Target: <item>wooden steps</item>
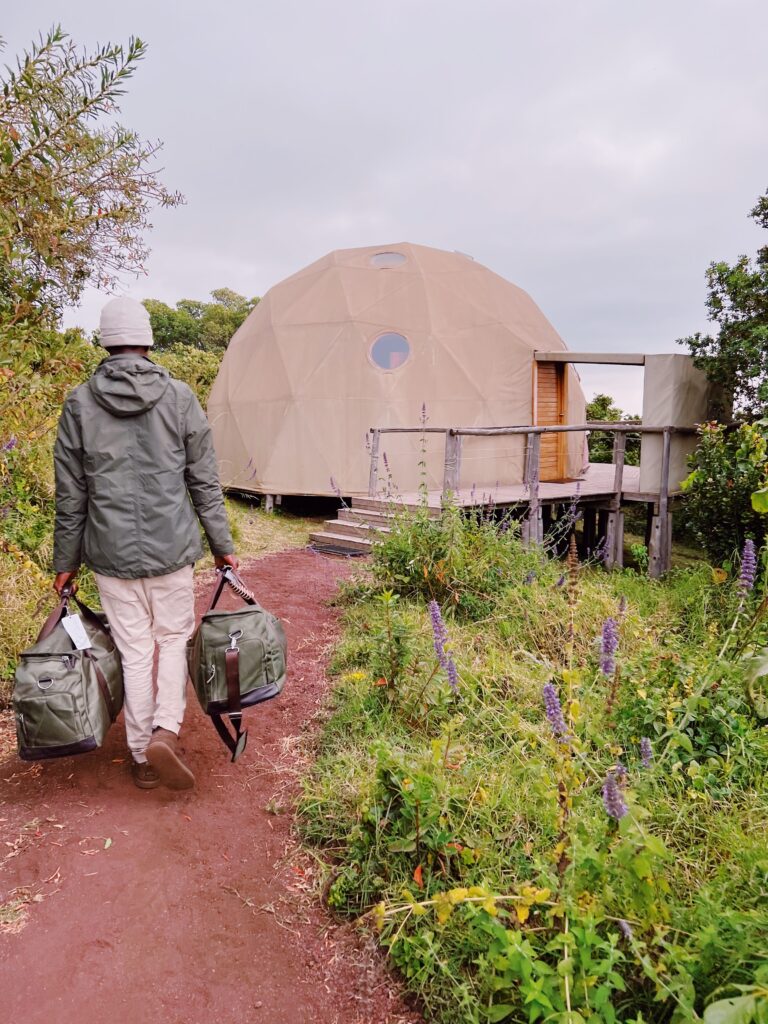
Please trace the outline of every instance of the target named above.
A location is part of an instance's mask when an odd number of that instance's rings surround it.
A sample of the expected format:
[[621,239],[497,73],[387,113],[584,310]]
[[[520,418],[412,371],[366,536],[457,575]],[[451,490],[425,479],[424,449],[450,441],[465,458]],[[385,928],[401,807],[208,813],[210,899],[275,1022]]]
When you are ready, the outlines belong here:
[[355,501],[355,508],[345,507],[339,509],[337,520],[325,520],[323,531],[316,531],[310,535],[311,543],[317,550],[334,554],[359,556],[370,554],[373,536],[388,532],[391,516],[383,508],[363,507],[358,508]]
[[[324,521],[323,531],[313,532],[310,536],[311,545],[319,551],[333,554],[358,556],[370,554],[373,540],[378,536],[385,535],[389,532],[393,516],[400,509],[414,510],[420,506],[413,504],[394,503],[383,499],[369,498],[354,498],[352,507],[344,506],[339,510],[337,519]],[[429,515],[434,517],[441,514],[438,508],[429,508]]]

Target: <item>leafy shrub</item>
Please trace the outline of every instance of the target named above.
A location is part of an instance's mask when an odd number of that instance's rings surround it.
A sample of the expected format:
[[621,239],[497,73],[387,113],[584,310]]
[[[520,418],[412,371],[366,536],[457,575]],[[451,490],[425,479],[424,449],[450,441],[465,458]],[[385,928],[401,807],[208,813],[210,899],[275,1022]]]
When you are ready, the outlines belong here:
[[[361,914],[380,931],[381,940],[430,1019],[484,1024],[490,1021],[616,1022],[722,1020],[721,995],[750,998],[759,1008],[761,963],[768,947],[768,789],[768,733],[751,697],[750,678],[763,685],[767,679],[766,565],[745,555],[738,576],[700,566],[655,582],[628,571],[609,574],[571,564],[568,573],[502,537],[505,572],[500,588],[489,589],[486,572],[447,552],[440,526],[417,514],[411,536],[405,518],[393,543],[376,545],[372,578],[345,593],[345,631],[333,665],[342,675],[302,797],[300,821],[306,840],[327,849],[330,904],[342,913]],[[472,585],[492,608],[481,626],[466,613],[441,626],[423,601],[440,593],[446,610],[462,607],[453,597]],[[455,521],[460,552],[493,550],[487,522]],[[394,622],[408,651],[393,685],[377,676],[392,656]],[[434,669],[437,650],[448,651],[456,666],[457,694]],[[434,572],[437,552],[450,569],[441,580]],[[401,594],[380,594],[384,580]],[[431,553],[426,537],[440,545]]]
[[420,596],[437,600],[450,613],[473,619],[485,617],[493,611],[496,598],[512,580],[521,580],[537,571],[541,559],[534,553],[524,551],[516,539],[517,527],[508,521],[499,522],[481,513],[466,515],[457,507],[451,505],[436,517],[425,504],[415,512],[396,512],[390,532],[375,542],[375,556],[372,570],[375,581],[383,587],[390,588],[406,596]]
[[698,541],[711,559],[718,564],[727,562],[749,537],[761,546],[768,530],[768,516],[754,511],[751,500],[752,493],[768,485],[768,419],[730,429],[718,423],[705,424],[701,429],[699,445],[691,457],[692,472],[682,486],[688,496],[682,509],[686,524],[692,529]]

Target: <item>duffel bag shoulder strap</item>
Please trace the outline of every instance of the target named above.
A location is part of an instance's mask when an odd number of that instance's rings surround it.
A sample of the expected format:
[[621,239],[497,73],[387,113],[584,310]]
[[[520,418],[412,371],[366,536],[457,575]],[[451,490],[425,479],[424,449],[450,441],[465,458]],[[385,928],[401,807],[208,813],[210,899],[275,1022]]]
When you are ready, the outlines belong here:
[[225,667],[228,705],[226,713],[235,736],[229,732],[219,712],[211,712],[211,719],[220,737],[232,754],[232,762],[236,761],[245,749],[247,741],[247,730],[242,730],[242,708],[240,698],[240,683],[239,650],[237,646],[237,641],[242,634],[242,630],[236,630],[231,635],[231,642],[225,653]]
[[[242,708],[240,698],[240,673],[238,640],[242,634],[242,630],[235,630],[230,636],[231,643],[225,654],[225,666],[228,704],[226,713],[234,734],[229,732],[220,712],[212,712],[210,716],[218,734],[231,753],[233,763],[243,752],[247,742],[247,730],[242,730]],[[212,595],[208,611],[214,610],[226,583],[246,604],[256,605],[256,599],[233,568],[228,567],[216,570],[219,578]]]

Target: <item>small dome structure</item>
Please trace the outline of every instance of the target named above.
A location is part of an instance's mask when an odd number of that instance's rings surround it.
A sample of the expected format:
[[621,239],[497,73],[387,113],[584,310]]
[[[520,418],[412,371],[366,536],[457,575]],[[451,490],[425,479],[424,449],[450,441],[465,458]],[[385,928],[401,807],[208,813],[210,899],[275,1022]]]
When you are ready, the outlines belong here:
[[[369,457],[365,442],[370,427],[416,427],[426,415],[430,427],[504,426],[548,422],[584,422],[584,397],[573,368],[559,364],[559,403],[552,419],[536,419],[534,351],[565,351],[566,345],[527,293],[466,255],[407,243],[334,251],[270,289],[232,338],[207,404],[224,487],[257,493],[331,495],[337,486],[344,495],[364,495],[368,491]],[[522,437],[468,438],[464,446],[463,480],[480,488],[522,480],[524,457]],[[441,487],[443,460],[442,437],[430,433],[425,459],[415,436],[397,433],[382,437],[395,485],[402,491],[415,490],[424,478],[430,487]],[[578,477],[583,465],[583,435],[562,435],[559,477]]]

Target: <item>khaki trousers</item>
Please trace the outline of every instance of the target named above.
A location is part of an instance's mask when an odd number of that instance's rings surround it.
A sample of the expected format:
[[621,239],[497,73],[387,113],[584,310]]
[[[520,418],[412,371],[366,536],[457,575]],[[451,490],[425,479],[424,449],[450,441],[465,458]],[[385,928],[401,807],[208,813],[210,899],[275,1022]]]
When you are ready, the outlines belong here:
[[[165,575],[136,579],[125,579],[95,575],[103,609],[107,616],[114,640],[122,658],[125,693],[124,714],[128,746],[137,762],[146,762],[145,753],[153,728],[163,728],[178,734],[182,723],[185,708],[187,675],[186,644],[195,626],[193,579],[193,565]],[[159,651],[156,696],[153,682],[153,666],[156,645]]]

